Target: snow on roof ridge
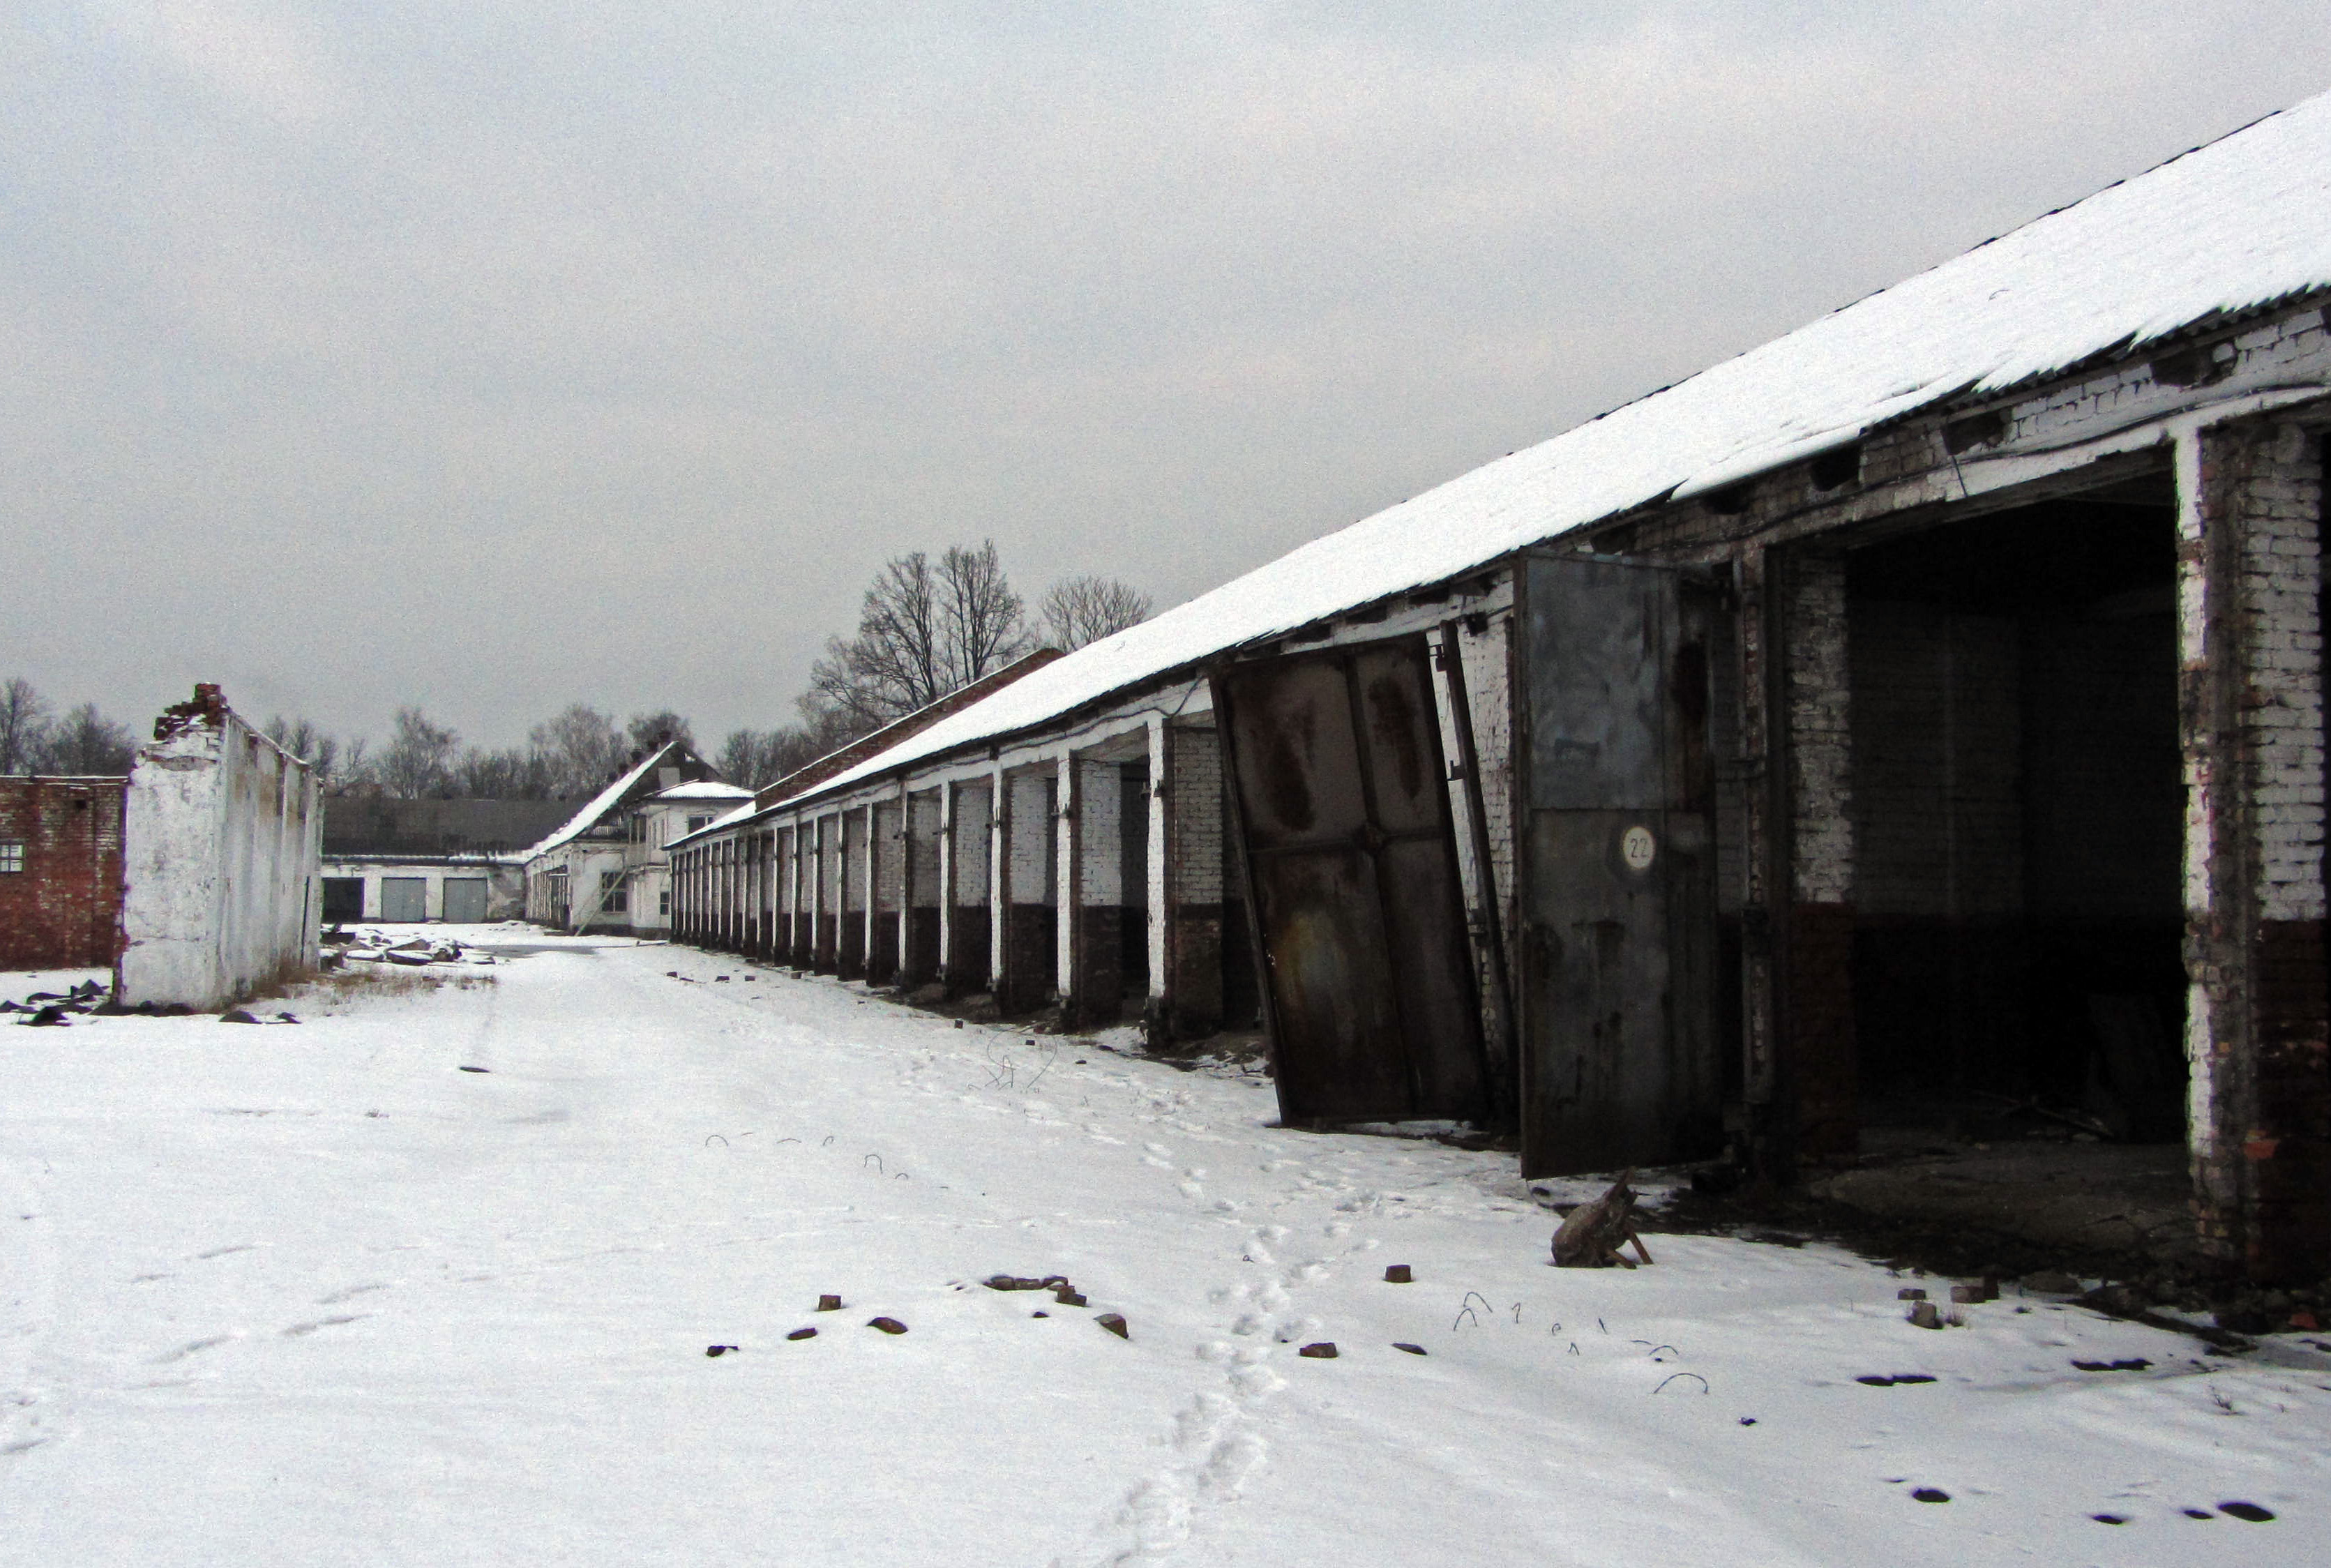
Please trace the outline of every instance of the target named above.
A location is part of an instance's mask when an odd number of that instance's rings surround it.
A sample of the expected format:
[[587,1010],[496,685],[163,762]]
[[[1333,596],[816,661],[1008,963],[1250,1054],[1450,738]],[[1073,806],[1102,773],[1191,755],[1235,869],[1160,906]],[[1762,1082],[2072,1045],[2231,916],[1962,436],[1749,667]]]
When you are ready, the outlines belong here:
[[649,798],[661,800],[688,799],[706,799],[751,797],[755,792],[747,788],[718,780],[708,779],[686,782],[654,792]]
[[1282,633],[1385,596],[1461,575],[1511,552],[1658,499],[1717,489],[1949,397],[2002,390],[2079,364],[2111,347],[2122,353],[2201,320],[2331,288],[2331,92],[2268,115],[2082,197],[1763,344],[1308,543],[1137,626],[1089,645],[784,803],[809,801],[955,748],[1030,729],[1114,693],[1187,670],[1225,650]]
[[623,798],[623,794],[680,743],[676,739],[664,742],[601,792],[556,832],[520,854],[528,860],[560,847],[588,830]]

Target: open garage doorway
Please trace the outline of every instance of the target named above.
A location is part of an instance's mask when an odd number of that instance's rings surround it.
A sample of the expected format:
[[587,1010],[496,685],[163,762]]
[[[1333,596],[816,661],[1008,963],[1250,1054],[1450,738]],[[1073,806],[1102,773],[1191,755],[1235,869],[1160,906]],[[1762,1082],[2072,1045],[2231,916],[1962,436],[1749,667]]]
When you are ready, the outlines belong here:
[[1854,835],[1853,1007],[1863,1153],[1926,1137],[2180,1145],[2184,1138],[2183,838],[2174,489],[2164,473],[1927,529],[1851,551],[1846,558]]

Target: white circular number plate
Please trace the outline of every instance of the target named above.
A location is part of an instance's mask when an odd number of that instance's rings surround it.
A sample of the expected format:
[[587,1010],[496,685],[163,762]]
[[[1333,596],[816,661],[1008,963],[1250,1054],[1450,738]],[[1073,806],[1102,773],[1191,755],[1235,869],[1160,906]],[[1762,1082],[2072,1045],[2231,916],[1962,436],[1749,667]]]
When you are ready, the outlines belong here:
[[1641,825],[1627,829],[1622,837],[1621,847],[1622,860],[1628,868],[1639,872],[1650,870],[1657,852],[1656,840],[1649,829]]

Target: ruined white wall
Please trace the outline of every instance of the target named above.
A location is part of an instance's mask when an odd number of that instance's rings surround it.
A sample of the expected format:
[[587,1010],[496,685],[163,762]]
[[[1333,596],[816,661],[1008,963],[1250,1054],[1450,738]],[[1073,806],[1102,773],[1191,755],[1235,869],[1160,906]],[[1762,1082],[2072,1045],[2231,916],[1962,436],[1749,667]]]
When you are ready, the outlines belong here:
[[321,809],[311,770],[251,728],[219,699],[215,688],[204,688],[166,737],[140,749],[131,773],[125,810],[125,948],[117,971],[117,994],[128,1005],[180,1003],[201,1010],[221,1008],[315,965],[320,893]]

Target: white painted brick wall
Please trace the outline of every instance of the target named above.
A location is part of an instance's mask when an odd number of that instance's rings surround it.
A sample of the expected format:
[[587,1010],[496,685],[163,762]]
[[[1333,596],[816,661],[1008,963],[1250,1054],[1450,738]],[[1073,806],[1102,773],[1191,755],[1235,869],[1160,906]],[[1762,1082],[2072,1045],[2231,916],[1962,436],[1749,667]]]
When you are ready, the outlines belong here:
[[955,854],[955,900],[958,907],[979,907],[989,899],[990,841],[993,790],[987,784],[966,784],[956,788],[954,831]]
[[1055,897],[1052,874],[1054,778],[1050,770],[1013,774],[1010,779],[1009,893],[1014,904],[1052,904]]
[[1169,807],[1174,819],[1174,863],[1170,869],[1171,885],[1170,901],[1175,905],[1212,905],[1224,901],[1223,772],[1218,734],[1214,729],[1177,727],[1169,731],[1171,774]]
[[1803,553],[1792,557],[1786,575],[1788,598],[1784,610],[1789,671],[1787,712],[1794,837],[1794,898],[1802,903],[1842,905],[1851,900],[1853,860],[1846,586],[1843,556]]
[[939,862],[940,799],[937,791],[909,796],[911,833],[908,847],[912,905],[919,908],[936,908],[939,900]]
[[842,883],[842,814],[834,812],[819,818],[819,913],[831,916],[840,909]]
[[2250,757],[2251,819],[2260,873],[2260,916],[2269,920],[2317,920],[2325,916],[2322,864],[2324,836],[2319,524],[2323,489],[2318,446],[2306,431],[2282,424],[2250,446],[2243,472],[2231,476],[2227,499],[2243,527],[2239,596],[2247,630],[2242,718]]
[[863,810],[853,806],[837,813],[839,854],[837,866],[840,901],[837,906],[844,914],[861,913],[865,908],[865,858],[866,825]]
[[875,808],[875,836],[874,846],[878,908],[894,911],[901,906],[903,892],[903,870],[906,847],[901,838],[902,813],[896,801],[880,803]]
[[1078,900],[1081,907],[1119,906],[1127,902],[1123,875],[1123,791],[1119,767],[1107,763],[1078,761],[1077,769],[1079,869]]

